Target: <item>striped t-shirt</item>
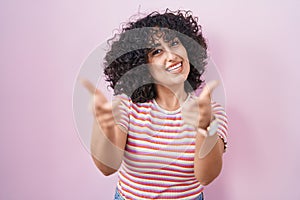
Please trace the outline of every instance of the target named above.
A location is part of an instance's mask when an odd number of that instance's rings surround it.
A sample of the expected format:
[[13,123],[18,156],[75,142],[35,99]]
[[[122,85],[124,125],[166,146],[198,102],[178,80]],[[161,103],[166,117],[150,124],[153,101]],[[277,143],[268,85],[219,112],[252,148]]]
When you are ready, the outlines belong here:
[[[162,108],[153,100],[143,103],[134,103],[125,95],[121,95],[121,116],[117,122],[127,133],[127,142],[123,161],[119,173],[119,179],[117,187],[121,195],[126,199],[194,199],[202,192],[204,188],[197,180],[194,174],[194,166],[195,138],[196,132],[194,127],[183,122],[181,108],[174,111],[168,111]],[[227,127],[227,119],[223,108],[214,102],[213,107],[213,112],[219,123],[218,133],[226,143]],[[185,103],[195,97],[190,94]]]

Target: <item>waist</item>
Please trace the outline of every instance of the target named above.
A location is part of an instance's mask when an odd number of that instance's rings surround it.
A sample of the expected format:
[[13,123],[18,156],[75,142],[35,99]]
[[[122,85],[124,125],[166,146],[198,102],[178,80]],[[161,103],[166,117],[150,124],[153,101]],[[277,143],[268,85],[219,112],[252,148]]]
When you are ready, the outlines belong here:
[[142,191],[138,191],[138,193],[133,194],[135,193],[130,192],[129,193],[127,189],[124,190],[118,185],[120,188],[119,190],[118,186],[116,189],[115,196],[114,200],[122,200],[133,199],[131,200],[138,199],[184,199],[189,200],[187,199],[194,200],[203,200],[204,198],[203,192],[203,188],[201,188],[200,192],[193,193],[189,193],[187,194],[186,192],[178,193],[171,194],[170,191],[168,192],[157,194],[157,196],[149,194],[149,192],[147,192],[143,193]]

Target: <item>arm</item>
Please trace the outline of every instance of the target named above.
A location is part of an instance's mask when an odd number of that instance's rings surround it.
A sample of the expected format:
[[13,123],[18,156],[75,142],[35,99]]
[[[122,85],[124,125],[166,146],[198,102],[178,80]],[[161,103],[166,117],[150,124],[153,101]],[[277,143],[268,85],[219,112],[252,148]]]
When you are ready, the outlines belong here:
[[116,125],[109,127],[105,128],[105,127],[101,128],[95,119],[94,123],[93,128],[91,143],[91,152],[93,160],[98,169],[106,176],[110,175],[116,172],[119,168],[121,164],[123,157],[125,147],[127,138],[127,134]]
[[[226,142],[226,138],[227,120],[223,117],[226,116],[224,111],[224,116],[220,117],[215,114],[216,119],[217,123],[216,122],[217,130],[212,130],[212,135],[208,134],[204,129],[198,129],[198,133],[196,135],[195,158],[194,156],[194,169],[195,175],[198,181],[203,185],[207,185],[213,181],[220,173],[222,168],[222,156],[225,151],[226,145],[224,141]],[[221,137],[224,138],[225,139],[221,139]]]
[[83,82],[84,86],[88,89],[93,96],[93,108],[94,120],[91,141],[91,155],[94,162],[98,169],[106,176],[110,175],[116,172],[119,168],[123,158],[124,150],[126,145],[127,135],[125,131],[115,124],[115,118],[118,118],[118,112],[120,101],[114,101],[114,105],[110,104],[100,90],[96,89],[90,82],[85,80]]
[[[204,88],[201,94],[185,108],[183,113],[186,123],[192,124],[198,132],[195,137],[195,145],[194,168],[194,173],[196,178],[202,185],[206,185],[210,183],[220,174],[222,167],[222,156],[226,146],[221,138],[223,138],[226,144],[227,125],[227,121],[226,114],[224,110],[221,106],[211,102],[211,94],[214,88],[218,85],[218,81],[214,81],[207,84]],[[210,125],[215,124],[214,128],[210,128],[210,134],[208,134],[206,130]],[[211,123],[215,117],[215,122],[211,124]]]
[[225,151],[226,146],[227,126],[228,126],[226,112],[222,106],[214,102],[211,104],[214,121],[210,123],[209,135],[204,129],[198,129],[198,133],[196,136],[196,145],[194,162],[195,164],[195,175],[201,184],[206,185],[213,181],[217,177],[221,171],[222,167],[222,156]]

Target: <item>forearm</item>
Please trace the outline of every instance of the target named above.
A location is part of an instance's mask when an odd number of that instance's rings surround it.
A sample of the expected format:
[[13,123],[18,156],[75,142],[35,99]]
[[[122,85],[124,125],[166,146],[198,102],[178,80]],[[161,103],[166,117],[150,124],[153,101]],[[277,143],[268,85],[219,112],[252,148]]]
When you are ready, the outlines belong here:
[[91,141],[91,151],[92,157],[98,169],[106,176],[112,174],[118,170],[122,161],[123,155],[124,150],[122,148],[120,142],[118,142],[118,138],[119,138],[117,134],[118,133],[116,125],[110,126],[103,126],[103,128],[100,128],[100,126],[97,122],[96,119],[94,122]]
[[[220,173],[222,168],[222,157],[224,150],[224,144],[222,139],[216,134],[211,137],[216,137],[214,138],[210,138],[211,141],[208,141],[206,137],[201,134],[198,133],[196,136],[196,145],[195,149],[194,166],[194,172],[195,176],[199,182],[203,185],[207,185],[213,181]],[[208,153],[203,156],[203,151],[202,147],[204,146],[211,145],[211,144],[215,145],[209,149],[211,149]]]
[[[96,165],[99,169],[104,175],[109,175],[113,173],[119,169],[122,160],[127,139],[127,130],[121,130],[116,123],[116,119],[121,119],[120,117],[119,106],[127,108],[124,102],[122,103],[120,98],[116,98],[112,103],[108,102],[108,101],[103,93],[95,87],[92,83],[87,80],[82,80],[82,83],[93,96],[92,103],[93,112],[94,120],[92,133],[90,151],[91,149],[91,155]],[[124,120],[125,117],[121,118]]]
[[213,181],[220,173],[222,168],[222,156],[224,152],[227,145],[226,143],[227,141],[226,137],[227,135],[227,117],[224,108],[220,105],[214,102],[212,105],[212,110],[213,114],[212,119],[214,120],[210,122],[210,127],[208,131],[204,131],[208,128],[204,127],[197,130],[198,132],[196,136],[196,142],[194,164],[195,176],[201,184],[206,185]]

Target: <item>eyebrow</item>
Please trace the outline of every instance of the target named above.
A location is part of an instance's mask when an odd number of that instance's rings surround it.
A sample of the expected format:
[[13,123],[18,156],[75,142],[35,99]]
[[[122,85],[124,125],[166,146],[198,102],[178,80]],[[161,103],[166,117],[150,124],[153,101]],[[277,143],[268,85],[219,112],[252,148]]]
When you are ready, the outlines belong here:
[[152,48],[156,48],[162,45],[160,44],[162,43],[156,43],[152,45]]
[[[151,45],[151,48],[156,48],[162,45],[161,44],[160,42],[156,43],[153,42]],[[175,40],[179,40],[179,38],[177,37],[175,37],[167,41],[164,41],[168,43]]]

